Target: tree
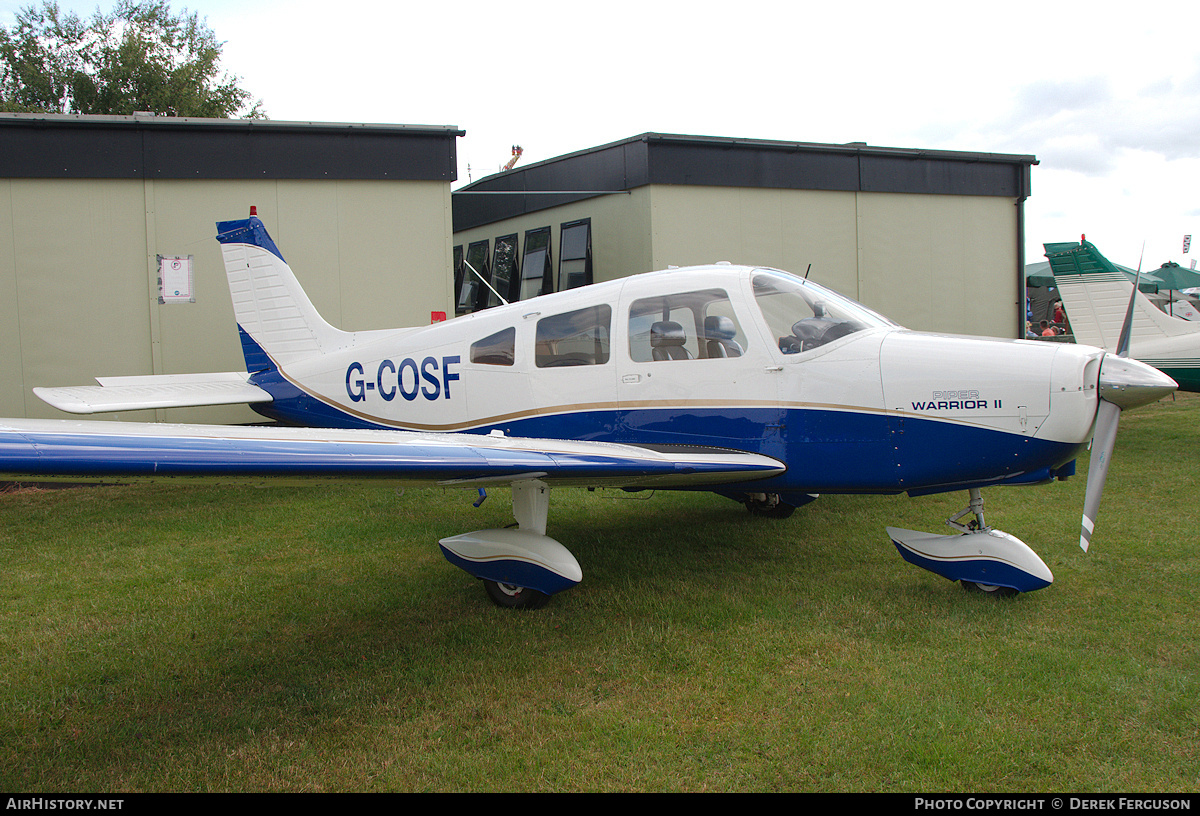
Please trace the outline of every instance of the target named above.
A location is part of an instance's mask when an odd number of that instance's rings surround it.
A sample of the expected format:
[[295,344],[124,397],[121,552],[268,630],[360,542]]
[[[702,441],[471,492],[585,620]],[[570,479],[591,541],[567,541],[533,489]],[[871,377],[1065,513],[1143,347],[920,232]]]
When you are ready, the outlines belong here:
[[172,14],[168,0],[119,0],[111,13],[98,12],[86,23],[73,13],[62,14],[55,0],[44,0],[42,7],[29,6],[19,10],[12,30],[0,28],[0,111],[129,115],[139,110],[164,115],[218,118],[240,117],[265,118],[260,101],[251,103],[251,94],[238,85],[238,79],[220,70],[222,44],[197,13]]

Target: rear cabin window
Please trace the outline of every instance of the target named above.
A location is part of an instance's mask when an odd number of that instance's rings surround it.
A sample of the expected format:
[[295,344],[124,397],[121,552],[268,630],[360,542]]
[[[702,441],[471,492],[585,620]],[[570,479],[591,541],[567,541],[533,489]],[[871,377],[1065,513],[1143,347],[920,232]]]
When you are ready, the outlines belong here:
[[538,323],[536,331],[535,362],[538,368],[607,364],[610,356],[610,338],[611,306],[599,305],[541,319]]
[[631,359],[635,362],[724,358],[741,356],[748,345],[725,290],[709,289],[646,298],[635,301],[630,308],[629,337]]
[[478,364],[508,366],[514,365],[515,343],[515,328],[510,327],[473,343],[470,348],[470,362]]

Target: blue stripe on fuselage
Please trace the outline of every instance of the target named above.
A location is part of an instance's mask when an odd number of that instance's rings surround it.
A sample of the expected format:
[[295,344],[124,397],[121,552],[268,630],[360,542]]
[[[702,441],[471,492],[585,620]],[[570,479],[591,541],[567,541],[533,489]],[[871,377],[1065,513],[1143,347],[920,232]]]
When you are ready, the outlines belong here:
[[[893,415],[824,408],[790,408],[781,414],[774,409],[732,407],[724,409],[663,408],[626,411],[615,409],[532,416],[465,429],[466,433],[484,434],[497,429],[512,437],[588,440],[633,444],[719,447],[770,456],[788,464],[789,471],[755,486],[760,491],[797,491],[817,493],[934,492],[1010,482],[1024,483],[1048,480],[1075,458],[1081,447],[978,427],[911,416],[901,419]],[[272,392],[289,389],[292,397],[254,408],[269,416],[310,425],[348,428],[385,426],[343,412],[302,393],[285,381],[265,384],[255,381]]]
[[[936,492],[1005,483],[1031,483],[1074,472],[1066,467],[1083,447],[931,418],[846,409],[793,407],[789,409],[733,406],[728,408],[677,407],[629,410],[605,409],[537,415],[464,429],[465,433],[485,434],[497,429],[512,437],[584,440],[633,444],[719,447],[769,456],[788,464],[788,472],[756,485],[756,489],[769,492],[846,493]],[[262,348],[242,330],[242,342],[252,383],[271,393],[274,402],[250,406],[271,419],[317,427],[398,429],[342,410],[309,395],[284,378]]]

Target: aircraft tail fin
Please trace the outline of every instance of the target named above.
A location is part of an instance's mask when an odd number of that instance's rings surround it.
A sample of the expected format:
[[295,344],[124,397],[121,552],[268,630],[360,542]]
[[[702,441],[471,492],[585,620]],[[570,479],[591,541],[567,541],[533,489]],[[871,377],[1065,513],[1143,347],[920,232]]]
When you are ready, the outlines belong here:
[[[1123,271],[1103,256],[1091,243],[1085,240],[1080,242],[1046,243],[1044,247],[1076,341],[1083,344],[1097,346],[1112,351],[1116,349],[1132,292],[1133,283]],[[1132,328],[1134,342],[1200,332],[1200,326],[1166,315],[1139,291],[1135,299]]]
[[237,323],[243,335],[243,342],[248,370],[252,373],[273,362],[279,366],[320,355],[348,344],[353,336],[330,325],[317,312],[261,221],[252,210],[250,217],[242,220],[219,222],[217,239],[221,246]]

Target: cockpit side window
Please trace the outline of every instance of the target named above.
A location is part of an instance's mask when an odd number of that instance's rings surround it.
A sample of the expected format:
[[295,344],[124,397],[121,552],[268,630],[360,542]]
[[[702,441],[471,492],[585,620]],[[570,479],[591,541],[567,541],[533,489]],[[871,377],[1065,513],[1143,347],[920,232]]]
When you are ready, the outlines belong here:
[[515,328],[510,327],[473,343],[470,348],[470,362],[479,364],[509,366],[514,365],[515,345]]
[[739,357],[745,352],[747,341],[726,292],[721,289],[708,289],[639,299],[631,305],[629,315],[629,347],[631,359],[635,362]]
[[538,368],[607,364],[610,354],[611,306],[603,304],[545,318],[538,321],[536,332],[535,363]]
[[787,355],[811,350],[853,333],[878,326],[891,326],[895,324],[854,301],[816,284],[786,273],[772,271],[757,273],[752,280],[755,299],[772,335],[777,338],[779,349]]

